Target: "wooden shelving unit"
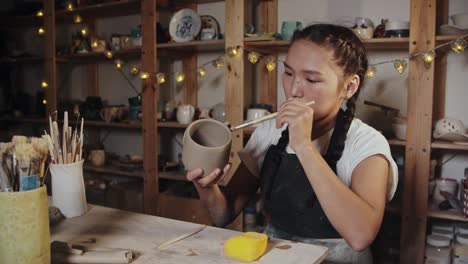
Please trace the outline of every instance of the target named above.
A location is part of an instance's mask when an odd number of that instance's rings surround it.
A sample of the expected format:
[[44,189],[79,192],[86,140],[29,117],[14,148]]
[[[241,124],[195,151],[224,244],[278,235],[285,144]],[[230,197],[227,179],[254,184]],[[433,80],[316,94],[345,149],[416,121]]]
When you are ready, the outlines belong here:
[[[89,165],[88,164],[83,166],[84,171],[102,174],[118,175],[123,176],[130,177],[134,177],[144,179],[144,171],[128,171],[122,170],[116,167],[110,166],[98,166],[100,167]],[[188,181],[185,176],[184,172],[176,171],[167,171],[169,172],[162,171],[158,172],[159,178],[164,179],[182,181]]]
[[23,64],[30,63],[39,63],[43,62],[44,59],[41,57],[19,57],[17,58],[1,58],[0,61],[0,65]]
[[144,175],[142,171],[132,171],[132,172],[121,170],[115,167],[109,166],[101,166],[83,165],[84,172],[85,171],[103,174],[108,174],[124,176],[131,177],[143,178]]
[[116,51],[113,52],[113,58],[108,59],[103,52],[88,52],[79,54],[67,55],[57,55],[57,62],[64,63],[81,63],[79,64],[87,63],[106,62],[114,63],[114,58],[127,59],[138,59],[141,55],[141,48],[131,48],[133,49],[128,49]]
[[[95,121],[85,120],[86,127],[108,128],[123,129],[141,129],[143,124],[139,121],[134,121],[128,122],[124,121],[120,122],[115,122]],[[41,118],[0,118],[0,121],[8,122],[13,123],[21,123],[40,124],[44,125],[48,124],[48,120]],[[174,121],[169,121],[167,122],[158,122],[158,127],[163,128],[168,128],[185,129],[188,125],[179,123]],[[70,119],[69,124],[72,125],[76,125],[76,121]]]

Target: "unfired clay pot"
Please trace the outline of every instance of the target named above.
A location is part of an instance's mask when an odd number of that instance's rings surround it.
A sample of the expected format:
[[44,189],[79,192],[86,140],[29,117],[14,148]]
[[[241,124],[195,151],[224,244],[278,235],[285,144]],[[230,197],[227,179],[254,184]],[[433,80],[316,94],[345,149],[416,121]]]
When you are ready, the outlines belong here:
[[190,124],[185,131],[183,140],[182,159],[186,170],[192,170],[198,168],[202,168],[205,176],[209,174],[217,168],[223,169],[226,164],[228,163],[231,146],[232,137],[230,129],[224,124],[213,119],[200,119]]

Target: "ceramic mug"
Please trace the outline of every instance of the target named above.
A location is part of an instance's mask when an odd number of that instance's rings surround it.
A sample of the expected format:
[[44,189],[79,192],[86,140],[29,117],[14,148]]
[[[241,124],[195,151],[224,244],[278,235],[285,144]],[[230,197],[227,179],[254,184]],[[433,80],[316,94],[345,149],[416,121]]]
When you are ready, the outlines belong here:
[[207,175],[214,171],[217,168],[223,169],[229,160],[232,138],[231,131],[225,124],[213,119],[200,119],[190,124],[187,128],[184,133],[182,148],[182,160],[187,171],[202,167],[203,171],[203,175]]
[[435,179],[435,184],[433,196],[433,200],[437,205],[447,199],[442,195],[442,192],[446,192],[452,196],[452,197],[456,197],[456,196],[458,192],[458,183],[455,179],[447,178],[439,178]]
[[195,110],[193,106],[189,104],[182,104],[177,107],[177,111],[176,118],[177,116],[177,121],[182,124],[189,124],[193,121]]
[[299,21],[283,21],[282,23],[281,32],[281,36],[283,40],[291,40],[295,31],[298,30],[302,30],[303,26],[301,22]]
[[110,122],[114,120],[118,120],[121,118],[121,114],[122,112],[119,106],[112,106],[110,107],[106,107],[101,109],[100,112],[100,117],[106,122]]
[[105,164],[105,151],[103,150],[91,150],[88,158],[94,166],[101,166]]
[[247,121],[251,121],[265,116],[271,113],[265,109],[253,108],[247,110]]

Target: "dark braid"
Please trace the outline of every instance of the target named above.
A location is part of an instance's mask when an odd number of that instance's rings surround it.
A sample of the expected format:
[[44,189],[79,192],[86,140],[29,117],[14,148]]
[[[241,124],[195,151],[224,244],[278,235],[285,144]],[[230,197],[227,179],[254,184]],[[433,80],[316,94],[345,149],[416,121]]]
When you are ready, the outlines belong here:
[[355,109],[355,103],[365,79],[365,75],[368,66],[368,62],[365,48],[360,39],[354,33],[351,29],[345,27],[329,24],[314,24],[294,33],[291,44],[298,40],[307,40],[319,45],[333,50],[335,62],[342,70],[345,78],[354,74],[358,75],[360,79],[360,86],[353,97],[347,99],[346,107],[346,111],[340,110],[337,116],[335,127],[325,158],[331,168],[336,172],[336,164],[341,157],[344,147],[347,133],[354,117]]

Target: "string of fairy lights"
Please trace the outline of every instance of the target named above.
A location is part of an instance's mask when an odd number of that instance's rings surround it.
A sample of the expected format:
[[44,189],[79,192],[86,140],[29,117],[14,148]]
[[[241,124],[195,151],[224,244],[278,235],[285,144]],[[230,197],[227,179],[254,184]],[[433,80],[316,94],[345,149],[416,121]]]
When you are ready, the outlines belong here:
[[[370,64],[366,73],[366,78],[372,78],[376,76],[377,72],[377,66],[392,63],[395,69],[399,74],[403,74],[406,70],[409,62],[407,61],[420,58],[429,66],[434,62],[436,55],[436,51],[449,46],[455,53],[460,54],[464,51],[467,46],[468,33],[452,41],[441,44],[428,51],[424,51],[401,58],[393,59]],[[181,71],[173,72],[159,72],[153,73],[142,71],[138,65],[132,65],[129,73],[133,76],[138,76],[143,80],[150,78],[152,74],[154,76],[158,85],[165,83],[172,76],[177,83],[182,83],[185,79],[185,73]],[[223,70],[225,55],[231,58],[238,57],[241,53],[241,47],[227,47],[226,54],[220,56],[201,65],[189,70],[195,70],[200,79],[206,76],[207,72],[206,67],[211,66],[218,70]],[[257,52],[244,49],[247,54],[247,58],[251,64],[255,64],[261,61],[268,72],[274,71],[277,66],[277,61],[283,61],[269,54],[262,54]],[[115,57],[114,52],[106,48],[102,53],[109,60],[114,59],[114,64],[116,68],[124,77],[135,92],[139,95],[138,91],[123,70],[124,61]],[[81,35],[84,37],[90,36],[90,32],[83,19],[79,14],[74,14],[73,19],[73,23],[83,25],[80,30]],[[69,12],[75,12],[75,7],[71,1],[66,4],[66,10]],[[45,27],[38,27],[37,34],[41,36],[45,34]],[[95,48],[99,46],[97,38],[91,42],[91,47]],[[44,16],[43,9],[36,12],[36,16],[40,18]],[[41,85],[42,88],[47,88],[48,84],[46,80],[42,80]],[[45,99],[42,104],[48,104]]]

